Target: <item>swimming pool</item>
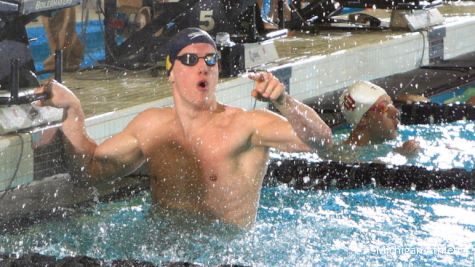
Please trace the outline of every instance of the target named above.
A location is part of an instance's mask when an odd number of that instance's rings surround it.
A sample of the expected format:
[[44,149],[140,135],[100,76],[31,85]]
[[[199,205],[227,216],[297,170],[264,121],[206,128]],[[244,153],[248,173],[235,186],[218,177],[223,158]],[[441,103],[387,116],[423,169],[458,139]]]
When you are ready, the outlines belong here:
[[[295,158],[302,158],[312,161],[331,160],[351,163],[356,162],[380,162],[392,165],[411,165],[423,167],[430,169],[442,169],[463,168],[468,171],[475,169],[475,121],[457,121],[449,123],[426,125],[399,125],[398,130],[399,134],[396,139],[379,144],[361,147],[349,146],[338,146],[335,151],[321,157],[315,154],[309,153],[274,153],[270,156],[276,160],[283,159],[290,157]],[[421,149],[419,153],[413,157],[408,158],[395,152],[394,148],[402,145],[404,141],[416,139],[420,144]],[[348,137],[349,133],[349,129],[340,129],[334,136],[334,141],[337,145],[343,143]]]
[[[175,218],[171,220],[167,214],[150,215],[151,199],[148,191],[130,199],[107,203],[98,203],[76,214],[54,222],[44,222],[14,233],[5,233],[0,236],[0,253],[13,253],[20,254],[36,252],[61,258],[68,256],[84,255],[105,260],[132,259],[151,262],[158,265],[167,262],[186,261],[204,265],[235,264],[258,266],[362,265],[471,265],[475,263],[475,192],[456,189],[416,191],[412,190],[402,191],[371,187],[349,190],[298,191],[285,185],[263,187],[256,225],[249,231],[240,231],[217,222],[206,226],[201,226],[198,218]],[[386,155],[392,146],[416,134],[425,142],[426,150],[412,164],[442,168],[462,165],[467,169],[474,169],[475,122],[462,121],[443,125],[430,125],[404,126],[398,139],[376,147],[372,157],[394,159]],[[310,161],[319,161],[315,155],[301,154]],[[445,144],[460,147],[454,155],[451,148],[443,148]],[[338,133],[335,138],[342,141],[347,133]],[[272,153],[273,159],[290,155]],[[181,220],[186,228],[173,223]]]
[[[395,191],[376,188],[368,188],[353,190],[299,191],[283,186],[263,188],[256,226],[248,232],[239,233],[218,223],[206,228],[195,228],[191,231],[177,228],[161,218],[153,218],[149,216],[151,201],[147,192],[128,200],[109,203],[99,203],[77,214],[55,222],[45,222],[16,233],[7,233],[0,236],[0,252],[21,254],[34,251],[59,257],[71,255],[84,255],[104,259],[138,259],[159,264],[170,261],[188,261],[206,265],[229,263],[258,266],[362,265],[474,265],[475,238],[474,197],[473,192],[460,190],[422,191]],[[451,144],[457,130],[463,129],[466,125],[454,123],[453,129],[442,134],[445,144]],[[380,158],[388,154],[391,143],[376,147],[383,153],[374,155]],[[401,142],[412,134],[413,129],[402,127],[403,134],[395,142]],[[472,141],[462,136],[462,149],[467,144],[474,146]],[[461,163],[473,163],[473,155],[466,151],[467,159]],[[434,154],[447,156],[447,149]],[[431,133],[432,127],[426,127],[423,132]],[[222,234],[233,231],[233,236]],[[444,166],[444,160],[436,166]]]
[[[91,67],[99,61],[104,60],[105,55],[104,51],[103,22],[99,20],[92,20],[87,23],[87,25],[80,22],[77,23],[75,28],[77,33],[82,33],[84,25],[88,30],[84,29],[88,34],[79,34],[79,37],[85,46],[84,59],[80,67],[83,68]],[[30,39],[35,41],[30,42],[30,49],[32,53],[32,57],[35,64],[35,69],[39,71],[43,70],[43,61],[49,56],[51,52],[49,47],[46,33],[43,27],[39,26],[34,27],[27,27],[27,34]]]
[[81,255],[110,260],[117,259],[133,259],[152,262],[158,265],[166,262],[185,261],[210,266],[224,263],[257,266],[365,265],[389,265],[404,264],[433,266],[438,265],[472,265],[475,261],[475,194],[458,190],[401,192],[378,189],[367,189],[344,191],[297,191],[284,186],[263,189],[256,223],[252,230],[240,233],[232,237],[223,237],[222,232],[215,229],[214,233],[205,230],[179,231],[159,219],[149,218],[150,194],[146,192],[130,200],[110,203],[100,203],[78,215],[55,222],[40,224],[16,234],[5,234],[0,237],[0,251],[20,253],[37,252],[58,257]]

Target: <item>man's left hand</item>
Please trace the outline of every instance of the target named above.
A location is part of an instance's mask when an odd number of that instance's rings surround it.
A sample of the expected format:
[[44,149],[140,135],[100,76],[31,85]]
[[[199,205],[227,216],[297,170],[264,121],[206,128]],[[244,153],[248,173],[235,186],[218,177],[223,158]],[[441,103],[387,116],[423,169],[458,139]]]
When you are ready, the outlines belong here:
[[283,104],[285,96],[285,87],[272,73],[268,72],[260,72],[258,73],[252,73],[248,75],[248,78],[255,81],[255,86],[251,94],[255,98],[260,101],[271,102],[274,104],[281,105]]

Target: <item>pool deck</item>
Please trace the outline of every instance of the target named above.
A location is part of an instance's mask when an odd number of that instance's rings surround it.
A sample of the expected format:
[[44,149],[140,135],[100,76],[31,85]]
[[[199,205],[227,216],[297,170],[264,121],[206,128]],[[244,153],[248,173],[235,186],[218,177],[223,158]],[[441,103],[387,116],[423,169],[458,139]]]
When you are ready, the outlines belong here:
[[[303,102],[320,96],[336,94],[343,88],[358,80],[373,80],[409,71],[444,60],[448,60],[475,51],[475,4],[466,1],[462,6],[444,6],[439,9],[445,15],[445,23],[420,32],[391,31],[361,31],[351,32],[326,30],[316,34],[292,33],[286,38],[274,41],[279,55],[279,60],[260,67],[273,72],[278,78],[286,84],[289,94]],[[0,218],[14,218],[40,210],[50,210],[57,207],[65,207],[89,200],[94,196],[104,196],[128,184],[123,178],[112,186],[106,186],[93,189],[76,185],[65,169],[58,125],[55,124],[0,136],[0,201],[1,209]],[[171,88],[163,72],[157,76],[147,72],[119,71],[98,69],[64,74],[63,81],[81,100],[87,119],[87,131],[96,142],[101,142],[122,129],[137,114],[147,108],[172,105]],[[245,77],[221,79],[218,85],[217,94],[218,100],[223,103],[248,109],[253,108],[254,102],[250,95],[253,83]],[[377,11],[377,16],[386,19],[390,16],[384,11]],[[266,108],[268,104],[257,102],[257,108]],[[139,186],[145,182],[141,180],[134,185]]]

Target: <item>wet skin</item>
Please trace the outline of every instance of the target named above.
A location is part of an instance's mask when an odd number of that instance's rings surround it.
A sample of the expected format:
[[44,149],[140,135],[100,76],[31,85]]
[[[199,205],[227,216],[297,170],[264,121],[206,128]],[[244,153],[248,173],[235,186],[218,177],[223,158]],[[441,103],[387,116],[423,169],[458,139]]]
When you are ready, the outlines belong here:
[[382,95],[376,102],[365,114],[351,133],[349,138],[345,143],[359,145],[359,146],[364,145],[379,143],[396,138],[397,136],[397,128],[399,124],[399,112],[388,95]]
[[[376,102],[365,114],[350,135],[346,143],[361,146],[381,143],[387,140],[391,140],[396,138],[398,134],[398,129],[400,112],[393,104],[393,103],[389,95],[382,95]],[[419,152],[420,148],[419,142],[412,140],[408,140],[400,147],[395,148],[395,151],[405,156],[414,156]]]
[[[52,98],[39,104],[65,108],[65,118],[62,129],[68,141],[71,153],[81,156],[75,158],[77,166],[86,166],[85,170],[93,181],[127,175],[143,164],[147,164],[150,177],[150,186],[154,203],[165,209],[181,209],[242,227],[250,227],[255,220],[262,180],[266,171],[269,147],[273,147],[285,151],[312,151],[332,145],[331,130],[312,109],[287,95],[282,84],[270,73],[261,73],[249,76],[255,83],[251,95],[261,100],[272,102],[283,116],[264,110],[247,111],[240,108],[224,105],[216,101],[215,91],[218,80],[218,65],[208,66],[201,57],[197,64],[193,66],[187,66],[176,60],[169,77],[173,90],[174,107],[168,108],[157,108],[145,110],[132,120],[123,131],[98,145],[87,136],[84,125],[84,117],[79,101],[69,90],[60,84],[54,83],[50,91]],[[215,52],[213,46],[206,44],[192,44],[181,50],[179,54],[192,53],[202,56]],[[38,93],[47,89],[41,87]]]

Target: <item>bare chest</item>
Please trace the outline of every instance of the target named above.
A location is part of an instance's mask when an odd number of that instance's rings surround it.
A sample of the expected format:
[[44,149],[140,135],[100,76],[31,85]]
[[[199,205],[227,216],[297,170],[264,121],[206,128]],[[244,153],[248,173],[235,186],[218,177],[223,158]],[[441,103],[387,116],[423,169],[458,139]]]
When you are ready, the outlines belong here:
[[144,151],[147,158],[149,171],[151,178],[151,188],[154,201],[165,207],[181,208],[211,212],[214,216],[223,217],[242,209],[254,211],[263,174],[265,171],[266,149],[252,147],[249,142],[249,136],[242,131],[213,128],[201,133],[197,133],[187,136],[178,133],[169,135],[165,138],[158,139]]
[[233,175],[238,167],[242,152],[246,150],[246,140],[238,135],[218,129],[212,129],[203,134],[195,134],[190,136],[186,136],[178,134],[171,135],[167,140],[162,140],[153,145],[146,153],[149,163],[150,171],[158,177],[172,177],[179,178],[184,177],[205,183],[210,181],[215,182],[231,175]]

